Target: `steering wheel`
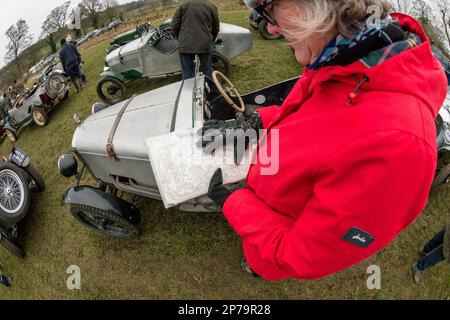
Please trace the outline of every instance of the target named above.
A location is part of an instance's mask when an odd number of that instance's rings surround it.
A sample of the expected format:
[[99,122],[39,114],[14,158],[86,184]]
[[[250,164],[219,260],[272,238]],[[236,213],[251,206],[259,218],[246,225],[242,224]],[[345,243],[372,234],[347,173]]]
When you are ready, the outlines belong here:
[[[244,113],[246,108],[241,96],[237,90],[228,78],[222,73],[218,71],[213,71],[212,76],[214,82],[216,86],[220,93],[229,105],[237,112]],[[239,99],[239,106],[235,103],[231,97]]]
[[175,38],[175,37],[171,29],[159,28],[158,27],[158,32],[160,36],[168,40],[174,40]]

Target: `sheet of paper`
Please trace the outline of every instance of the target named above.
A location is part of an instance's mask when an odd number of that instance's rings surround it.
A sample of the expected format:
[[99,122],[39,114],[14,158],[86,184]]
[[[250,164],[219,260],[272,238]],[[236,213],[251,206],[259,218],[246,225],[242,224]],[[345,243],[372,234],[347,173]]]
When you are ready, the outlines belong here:
[[213,155],[204,153],[202,149],[195,144],[201,137],[196,134],[199,128],[193,128],[179,130],[168,134],[145,139],[150,161],[165,207],[169,208],[200,196],[207,194],[211,179],[216,169],[221,168],[223,173],[224,183],[234,183],[243,180],[245,180],[251,163],[251,155],[254,147],[247,150],[242,161],[238,166],[234,164],[234,154],[233,147],[228,145],[226,149],[217,150]]

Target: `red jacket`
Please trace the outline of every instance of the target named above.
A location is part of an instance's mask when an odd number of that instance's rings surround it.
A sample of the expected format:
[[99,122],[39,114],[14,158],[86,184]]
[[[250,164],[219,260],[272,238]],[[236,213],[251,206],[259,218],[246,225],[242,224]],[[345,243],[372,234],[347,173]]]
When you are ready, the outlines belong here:
[[[363,260],[385,247],[401,232],[416,219],[425,206],[435,171],[437,160],[435,118],[445,98],[447,88],[445,75],[441,66],[432,54],[430,44],[421,26],[411,17],[399,14],[395,16],[402,26],[420,36],[424,42],[416,47],[403,52],[370,69],[358,61],[346,67],[335,66],[322,68],[317,71],[306,70],[281,107],[267,107],[259,110],[265,128],[270,130],[264,143],[271,144],[274,129],[279,129],[279,169],[276,175],[261,175],[261,168],[270,167],[259,162],[251,166],[248,176],[247,188],[234,192],[226,201],[223,211],[230,224],[242,238],[245,257],[253,270],[266,279],[273,280],[285,278],[316,279],[335,273]],[[348,104],[348,98],[365,74],[370,80],[364,83],[359,94],[359,100],[353,105]]]

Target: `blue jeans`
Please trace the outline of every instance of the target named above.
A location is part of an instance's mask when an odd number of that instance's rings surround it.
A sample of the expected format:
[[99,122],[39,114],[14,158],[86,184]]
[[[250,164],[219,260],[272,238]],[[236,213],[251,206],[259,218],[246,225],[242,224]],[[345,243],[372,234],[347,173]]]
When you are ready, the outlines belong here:
[[424,271],[427,269],[432,267],[440,262],[445,260],[443,253],[443,243],[446,230],[445,228],[438,232],[424,247],[422,252],[424,256],[421,260],[418,261],[417,266],[420,271]]
[[[182,79],[184,80],[189,79],[195,77],[195,54],[180,53],[181,62],[182,70]],[[211,79],[213,70],[212,63],[212,56],[209,52],[204,54],[198,54],[201,64],[200,69],[205,75]]]

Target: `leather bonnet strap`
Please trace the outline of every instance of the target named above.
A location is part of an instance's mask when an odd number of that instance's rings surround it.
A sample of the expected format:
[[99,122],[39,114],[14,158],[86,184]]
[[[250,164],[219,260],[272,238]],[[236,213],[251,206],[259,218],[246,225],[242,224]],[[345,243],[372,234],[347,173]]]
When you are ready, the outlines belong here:
[[137,95],[133,95],[124,105],[121,109],[117,115],[117,116],[113,125],[107,141],[106,147],[106,151],[109,157],[113,159],[114,160],[118,160],[114,151],[113,146],[113,142],[116,131],[122,117],[127,108],[135,97]]

